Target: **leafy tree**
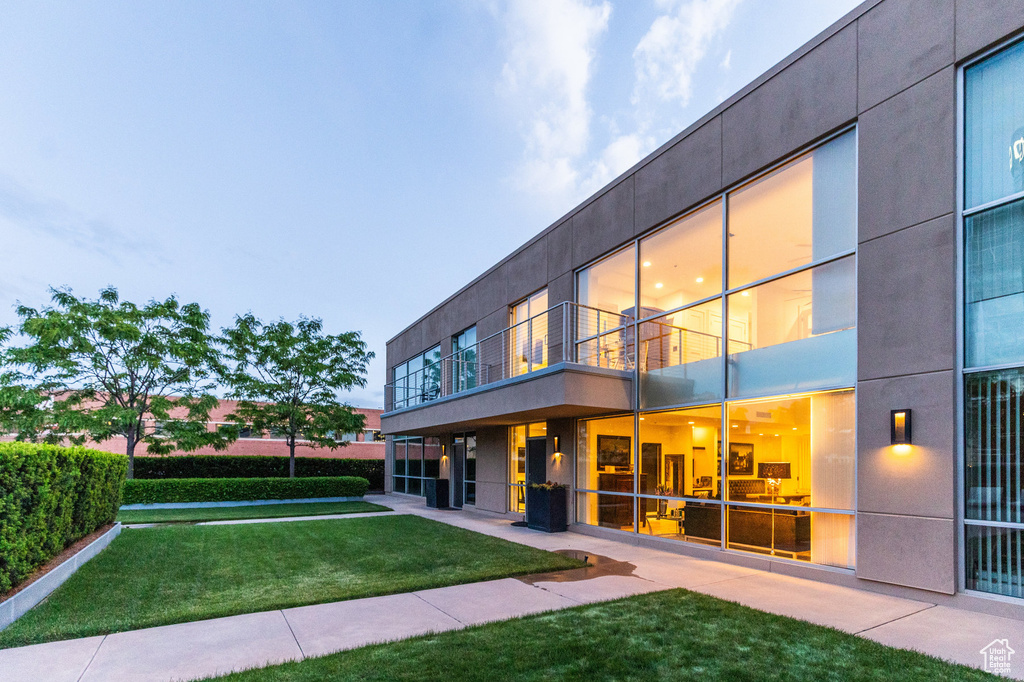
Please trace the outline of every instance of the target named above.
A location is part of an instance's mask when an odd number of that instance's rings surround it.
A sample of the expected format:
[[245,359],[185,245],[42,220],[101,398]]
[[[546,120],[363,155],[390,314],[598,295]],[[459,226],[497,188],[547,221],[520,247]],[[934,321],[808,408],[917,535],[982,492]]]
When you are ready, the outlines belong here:
[[359,432],[364,426],[364,417],[338,399],[338,391],[366,385],[365,374],[368,361],[373,357],[356,331],[333,336],[322,334],[322,323],[320,319],[301,318],[294,324],[283,320],[266,324],[249,314],[236,319],[235,327],[223,329],[224,356],[230,366],[222,375],[222,383],[230,389],[229,396],[239,400],[236,411],[227,418],[241,427],[250,426],[256,432],[270,431],[284,436],[289,448],[289,476],[294,477],[296,442],[302,439],[312,446],[334,449],[346,444],[337,440],[336,434]]
[[[20,440],[82,443],[88,438],[98,442],[117,435],[125,437],[129,461],[128,478],[132,477],[136,445],[145,443],[149,453],[160,454],[209,446],[222,450],[237,436],[234,428],[208,432],[209,413],[218,403],[212,392],[219,353],[208,331],[209,314],[194,303],[180,305],[174,296],[141,306],[120,299],[116,288],[107,287],[96,300],[76,297],[70,290],[50,289],[52,305],[38,310],[21,304],[17,308],[19,334],[28,339],[27,346],[6,346],[1,357],[5,371],[0,376],[0,422]],[[13,329],[0,329],[0,342],[12,341]],[[160,421],[160,428],[146,428],[146,419]]]

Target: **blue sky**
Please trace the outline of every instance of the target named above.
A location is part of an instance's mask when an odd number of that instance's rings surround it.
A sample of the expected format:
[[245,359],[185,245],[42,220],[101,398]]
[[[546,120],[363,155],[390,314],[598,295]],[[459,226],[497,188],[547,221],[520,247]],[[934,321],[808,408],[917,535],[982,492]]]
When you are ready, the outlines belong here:
[[0,277],[0,324],[14,323],[14,303],[44,304],[51,284],[93,297],[106,284],[117,286],[123,297],[138,301],[174,294],[208,308],[218,329],[248,310],[265,319],[321,316],[329,333],[358,329],[376,354],[366,386],[347,397],[355,406],[381,406],[386,340],[855,6],[854,0],[485,0],[290,2],[6,2],[0,5],[0,222],[7,256]]

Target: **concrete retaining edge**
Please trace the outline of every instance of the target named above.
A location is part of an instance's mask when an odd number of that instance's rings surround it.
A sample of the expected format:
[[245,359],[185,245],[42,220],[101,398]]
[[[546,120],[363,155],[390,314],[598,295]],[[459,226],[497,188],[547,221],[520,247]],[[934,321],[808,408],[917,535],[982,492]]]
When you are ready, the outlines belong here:
[[83,565],[111,543],[120,533],[122,528],[120,523],[116,523],[111,529],[69,558],[45,575],[4,602],[0,603],[0,630],[4,629],[46,598]]
[[181,509],[255,506],[285,504],[363,501],[362,495],[342,497],[306,498],[275,500],[241,501],[199,502],[175,503],[157,503],[122,505],[119,509],[123,511],[134,510],[159,509]]

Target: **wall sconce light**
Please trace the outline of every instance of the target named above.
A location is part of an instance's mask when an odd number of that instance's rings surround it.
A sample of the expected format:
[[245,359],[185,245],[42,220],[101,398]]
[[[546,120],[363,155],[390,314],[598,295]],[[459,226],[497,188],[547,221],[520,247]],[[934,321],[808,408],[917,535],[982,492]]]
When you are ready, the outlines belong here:
[[911,413],[911,409],[903,409],[899,410],[892,410],[890,422],[891,430],[891,445],[910,445],[912,442]]
[[563,454],[560,447],[560,436],[556,435],[553,438],[554,448],[553,457],[557,459],[562,458]]
[[447,450],[447,445],[443,444],[442,444],[441,448],[442,452],[441,461],[443,462],[447,461],[448,457]]

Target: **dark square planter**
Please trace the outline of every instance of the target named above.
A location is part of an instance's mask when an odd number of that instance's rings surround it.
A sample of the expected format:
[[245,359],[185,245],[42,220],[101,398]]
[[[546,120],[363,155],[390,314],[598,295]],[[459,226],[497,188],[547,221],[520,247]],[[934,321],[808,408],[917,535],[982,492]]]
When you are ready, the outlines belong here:
[[430,508],[444,509],[449,507],[449,479],[424,479],[424,490],[426,501],[426,506]]
[[546,489],[527,487],[526,494],[526,520],[528,528],[550,532],[562,532],[567,530],[567,488]]

